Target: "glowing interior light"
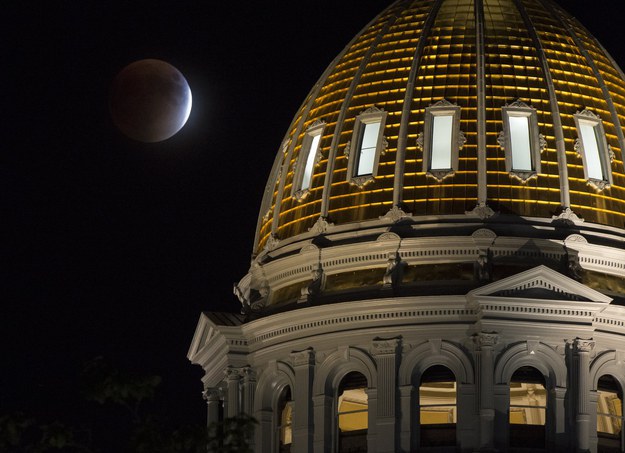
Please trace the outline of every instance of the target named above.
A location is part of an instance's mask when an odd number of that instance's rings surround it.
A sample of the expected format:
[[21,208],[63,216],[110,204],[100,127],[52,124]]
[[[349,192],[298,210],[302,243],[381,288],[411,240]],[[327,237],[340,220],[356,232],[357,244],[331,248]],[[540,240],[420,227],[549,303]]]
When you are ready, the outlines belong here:
[[508,116],[511,144],[512,169],[515,170],[532,171],[533,169],[531,154],[531,150],[529,124],[529,116]]
[[433,117],[433,122],[431,156],[431,169],[436,170],[451,169],[452,147],[453,115],[437,115]]
[[312,138],[307,158],[302,181],[301,188],[302,190],[306,190],[310,187],[313,171],[315,159],[317,152],[320,140],[321,134],[315,134]]
[[380,130],[380,122],[364,123],[362,125],[362,138],[360,144],[360,153],[358,163],[356,176],[368,175],[373,173],[377,143]]
[[580,121],[580,131],[587,172],[587,178],[592,179],[603,180],[604,178],[600,155],[599,142],[597,135],[597,128],[593,124]]

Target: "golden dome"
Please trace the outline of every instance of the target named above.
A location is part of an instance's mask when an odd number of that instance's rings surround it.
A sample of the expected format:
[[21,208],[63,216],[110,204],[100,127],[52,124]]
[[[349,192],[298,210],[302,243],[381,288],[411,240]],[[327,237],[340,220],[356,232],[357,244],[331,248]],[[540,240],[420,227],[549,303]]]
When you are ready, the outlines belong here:
[[[278,151],[262,202],[255,244],[257,253],[272,242],[293,238],[326,221],[336,225],[358,225],[393,212],[417,218],[421,216],[464,215],[482,206],[482,215],[494,214],[550,218],[563,212],[576,214],[587,222],[622,228],[625,221],[625,180],[622,152],[625,142],[621,125],[625,122],[625,77],[609,54],[579,22],[550,0],[418,0],[396,1],[366,26],[331,63],[299,108]],[[432,167],[432,121],[441,110],[458,125],[451,136],[451,162],[442,169]],[[356,155],[370,117],[382,124],[368,172],[359,173]],[[528,138],[518,147],[527,149],[528,163],[514,169],[511,137],[519,133],[509,118],[521,116]],[[590,125],[590,133],[585,140],[582,124]],[[594,144],[586,143],[595,131]],[[592,168],[592,152],[598,167]]]

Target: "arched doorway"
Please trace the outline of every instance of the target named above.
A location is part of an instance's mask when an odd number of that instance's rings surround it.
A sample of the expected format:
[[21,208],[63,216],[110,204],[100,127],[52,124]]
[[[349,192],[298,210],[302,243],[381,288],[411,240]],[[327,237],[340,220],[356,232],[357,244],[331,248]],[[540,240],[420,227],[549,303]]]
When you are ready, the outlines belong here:
[[621,452],[625,451],[625,446],[623,436],[623,412],[622,408],[623,394],[621,386],[613,376],[609,375],[603,375],[598,379],[597,394],[597,430],[598,442],[597,449],[598,453],[606,453]]
[[351,372],[346,375],[342,379],[337,390],[337,409],[336,416],[337,438],[337,452],[343,452],[358,453],[367,451],[368,413],[368,396],[366,391],[368,386],[365,376],[357,372]]
[[509,430],[510,448],[545,448],[547,411],[547,395],[544,376],[536,368],[525,366],[516,370],[510,380]]
[[281,392],[278,400],[276,417],[277,423],[276,429],[278,442],[278,453],[291,453],[292,437],[292,420],[293,404],[290,386],[285,386]]
[[456,379],[452,371],[441,365],[435,365],[428,368],[421,377],[419,388],[419,425],[420,433],[419,438],[421,447],[456,446],[457,400],[457,392]]

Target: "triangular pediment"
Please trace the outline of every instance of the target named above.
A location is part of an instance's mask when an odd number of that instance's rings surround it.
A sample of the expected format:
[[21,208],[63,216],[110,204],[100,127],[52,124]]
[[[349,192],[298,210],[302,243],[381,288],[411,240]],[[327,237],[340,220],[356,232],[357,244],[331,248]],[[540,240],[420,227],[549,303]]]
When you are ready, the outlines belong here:
[[471,299],[476,299],[483,296],[502,297],[548,300],[558,300],[592,302],[607,304],[611,302],[611,298],[589,287],[543,265],[531,269],[481,287],[469,292],[467,296]]

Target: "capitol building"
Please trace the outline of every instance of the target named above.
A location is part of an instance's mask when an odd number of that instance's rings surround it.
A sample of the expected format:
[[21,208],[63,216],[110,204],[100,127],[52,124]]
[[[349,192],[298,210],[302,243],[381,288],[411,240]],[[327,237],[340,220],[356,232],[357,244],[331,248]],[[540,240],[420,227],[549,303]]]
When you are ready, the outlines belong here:
[[249,270],[234,287],[233,313],[202,312],[187,357],[202,368],[209,423],[246,413],[258,420],[253,441],[254,450],[261,453],[428,452],[624,452],[623,393],[625,378],[625,74],[586,27],[551,0],[400,0],[393,2],[359,32],[332,61],[304,99],[276,150],[273,165],[262,197]]

